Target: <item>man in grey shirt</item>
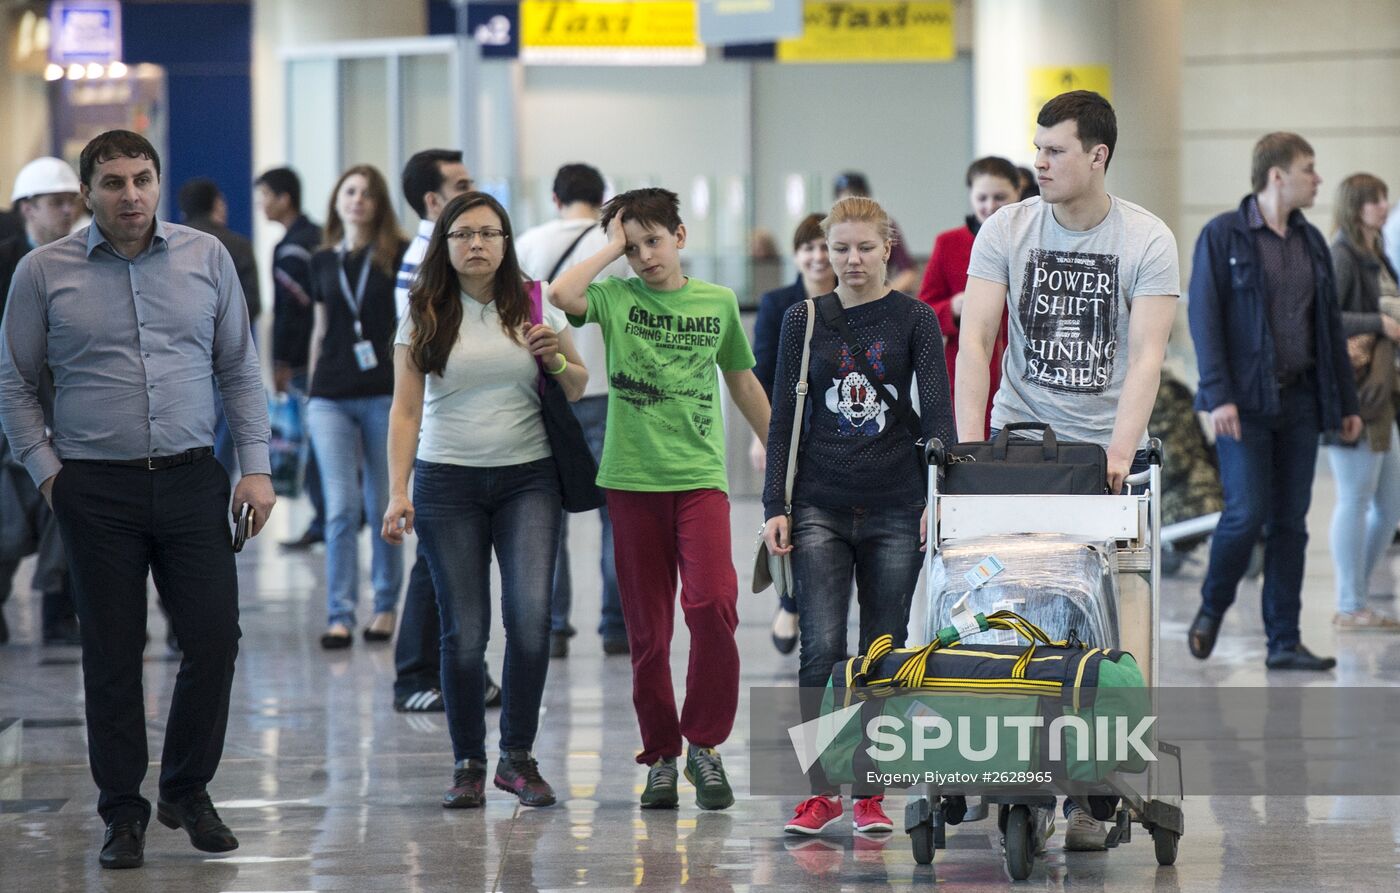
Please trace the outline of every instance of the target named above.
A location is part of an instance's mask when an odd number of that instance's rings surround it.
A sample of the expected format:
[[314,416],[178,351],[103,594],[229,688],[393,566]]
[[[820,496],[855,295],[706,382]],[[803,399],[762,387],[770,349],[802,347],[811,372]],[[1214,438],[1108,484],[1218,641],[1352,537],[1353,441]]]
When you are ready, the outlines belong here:
[[[1015,422],[1046,422],[1063,439],[1096,443],[1107,448],[1108,492],[1118,492],[1129,473],[1146,468],[1147,425],[1160,381],[1160,373],[1180,291],[1176,240],[1164,223],[1146,210],[1106,192],[1105,177],[1116,143],[1117,127],[1115,111],[1101,95],[1088,91],[1071,91],[1048,101],[1037,116],[1035,167],[1042,194],[999,209],[981,226],[972,250],[961,327],[954,397],[960,441],[976,441],[984,438],[989,357],[1006,308],[1009,340],[990,422],[997,430]],[[1066,850],[1105,850],[1104,824],[1066,799]]]
[[[155,219],[160,190],[160,157],[143,136],[112,130],[93,139],[80,154],[81,195],[94,217],[91,226],[27,254],[16,271],[0,333],[0,418],[11,447],[54,510],[69,558],[81,631],[90,765],[99,790],[98,811],[108,826],[99,860],[106,869],[140,867],[150,804],[139,792],[148,764],[142,683],[148,572],[152,574],[184,652],[169,713],[159,786],[158,819],[171,828],[184,827],[196,848],[214,853],[235,849],[238,841],[217,816],[206,789],[221,758],[239,631],[237,581],[229,529],[230,482],[212,455],[215,414],[212,380],[218,385],[244,473],[232,495],[232,506],[251,510],[250,536],[262,528],[275,501],[268,470],[269,421],[245,304],[233,261],[215,237]],[[47,366],[53,377],[52,407],[40,405],[40,379]],[[52,408],[51,432],[45,425],[45,408]]]

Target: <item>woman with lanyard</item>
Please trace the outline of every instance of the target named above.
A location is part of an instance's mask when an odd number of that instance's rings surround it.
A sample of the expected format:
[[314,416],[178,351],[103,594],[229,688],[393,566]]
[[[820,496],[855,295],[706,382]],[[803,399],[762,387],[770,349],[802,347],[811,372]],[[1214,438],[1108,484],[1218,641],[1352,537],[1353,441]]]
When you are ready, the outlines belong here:
[[[312,296],[315,306],[307,425],[319,463],[326,508],[326,539],[328,628],[319,641],[325,649],[346,648],[352,643],[359,584],[358,532],[363,518],[380,518],[388,504],[387,443],[393,388],[392,342],[395,328],[394,278],[408,243],[401,237],[383,174],[369,165],[350,167],[338,180],[328,210],[324,245],[311,260]],[[362,633],[367,641],[387,641],[393,636],[397,601],[403,572],[401,550],[377,537],[372,538],[373,617]]]
[[[491,626],[490,584],[492,551],[500,564],[500,603],[506,638],[498,762],[493,784],[532,808],[552,805],[556,799],[532,755],[549,661],[551,589],[562,511],[560,482],[543,417],[539,390],[546,374],[556,379],[570,401],[581,397],[589,376],[574,347],[565,315],[546,300],[543,283],[525,281],[516,258],[509,219],[502,205],[486,194],[471,191],[450,201],[436,223],[395,342],[395,386],[389,444],[392,497],[383,517],[382,539],[397,544],[417,525],[436,590],[442,619],[442,690],[454,756],[453,782],[441,801],[446,808],[482,807],[487,769],[483,658]],[[410,471],[414,478],[413,497],[409,498]]]
[[[815,716],[833,664],[848,657],[847,628],[853,581],[859,606],[859,653],[865,653],[876,636],[892,635],[896,649],[904,644],[911,602],[922,564],[921,546],[926,520],[923,464],[916,442],[936,437],[952,443],[954,423],[938,321],[932,309],[886,284],[886,267],[892,246],[890,218],[869,198],[849,197],[838,201],[822,224],[838,284],[835,291],[794,305],[784,316],[780,338],[763,497],[766,521],[764,536],[771,554],[790,554],[799,622],[799,685],[804,716]],[[839,787],[829,782],[818,762],[808,774],[813,796],[802,802],[784,828],[789,834],[819,834],[843,816]],[[872,784],[856,784],[853,829],[863,833],[890,832],[893,826],[882,807],[882,789]],[[789,447],[794,436],[798,438],[795,478],[788,478]],[[913,381],[917,380],[919,411],[911,406]],[[799,398],[799,381],[808,385]]]

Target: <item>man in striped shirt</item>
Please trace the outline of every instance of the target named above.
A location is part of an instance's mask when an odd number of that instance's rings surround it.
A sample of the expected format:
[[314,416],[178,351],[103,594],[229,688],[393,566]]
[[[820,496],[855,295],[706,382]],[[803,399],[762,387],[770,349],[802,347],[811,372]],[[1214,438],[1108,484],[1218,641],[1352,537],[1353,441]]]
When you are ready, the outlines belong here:
[[[420,545],[405,596],[395,653],[396,671],[394,707],[401,712],[441,712],[445,709],[440,690],[440,623],[435,593],[428,566]],[[424,257],[438,216],[450,200],[473,189],[474,184],[466,168],[460,150],[427,149],[414,154],[405,165],[402,177],[402,193],[420,219],[417,233],[407,249],[397,277],[396,290],[397,316],[401,319],[407,313],[410,290],[419,265]],[[500,689],[487,672],[486,679],[486,697],[488,707],[500,704]]]

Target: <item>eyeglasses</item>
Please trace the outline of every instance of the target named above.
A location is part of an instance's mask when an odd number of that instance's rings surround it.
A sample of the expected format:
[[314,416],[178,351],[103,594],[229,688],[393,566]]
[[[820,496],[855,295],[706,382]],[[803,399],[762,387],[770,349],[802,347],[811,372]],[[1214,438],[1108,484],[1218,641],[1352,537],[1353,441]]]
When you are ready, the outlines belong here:
[[478,230],[462,229],[451,230],[446,233],[447,239],[469,245],[479,237],[485,245],[494,245],[499,243],[507,236],[501,229],[487,229]]

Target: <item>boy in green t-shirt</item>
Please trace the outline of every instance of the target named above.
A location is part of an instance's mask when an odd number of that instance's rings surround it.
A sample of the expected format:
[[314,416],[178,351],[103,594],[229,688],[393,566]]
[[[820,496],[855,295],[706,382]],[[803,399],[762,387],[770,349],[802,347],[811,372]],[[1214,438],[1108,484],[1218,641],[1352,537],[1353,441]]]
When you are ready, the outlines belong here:
[[[697,805],[707,809],[725,809],[734,799],[716,749],[731,733],[738,702],[739,658],[736,642],[738,581],[732,559],[724,441],[716,367],[722,371],[731,396],[760,440],[767,440],[769,403],[752,370],[755,361],[741,323],[733,291],[684,276],[679,255],[686,237],[675,192],[649,187],[624,193],[604,205],[601,221],[610,239],[606,248],[562,273],[549,290],[550,301],[568,313],[573,324],[599,323],[605,341],[610,390],[605,441],[597,484],[605,489],[613,525],[617,572],[634,673],[634,702],[644,745],[636,760],[649,767],[642,808],[673,808],[678,805],[677,765],[683,738],[689,742],[685,775],[696,787]],[[681,606],[692,637],[684,706],[678,716],[669,663],[678,571],[681,582]],[[608,265],[624,255],[639,278],[589,284]]]

